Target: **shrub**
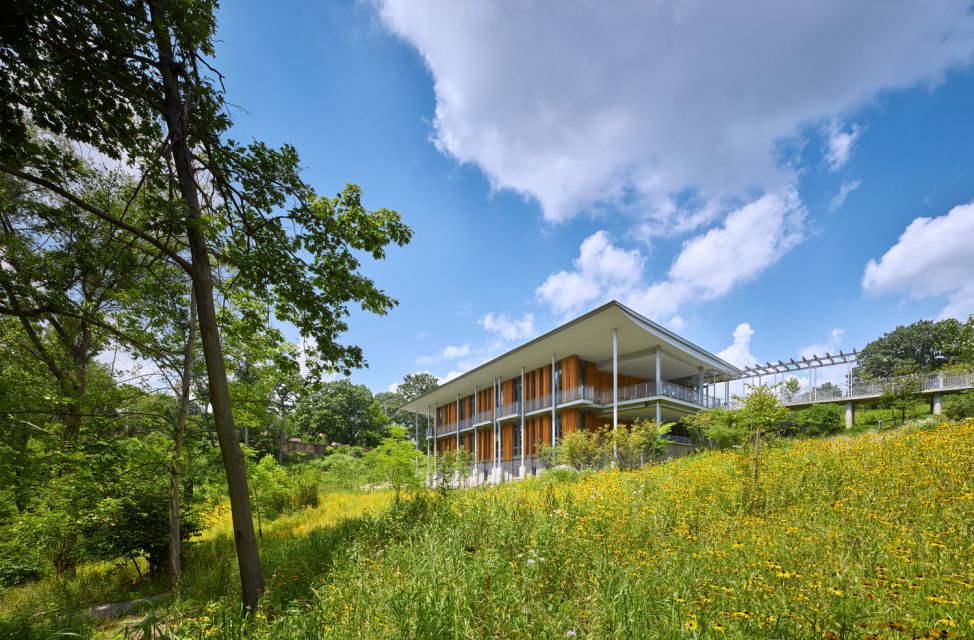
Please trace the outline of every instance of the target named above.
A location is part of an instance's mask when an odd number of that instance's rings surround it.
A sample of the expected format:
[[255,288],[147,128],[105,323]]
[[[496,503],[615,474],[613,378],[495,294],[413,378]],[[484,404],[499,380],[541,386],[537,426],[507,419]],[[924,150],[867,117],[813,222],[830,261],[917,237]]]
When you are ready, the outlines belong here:
[[956,420],[968,417],[974,417],[974,392],[968,391],[963,393],[948,395],[944,397],[944,413],[948,418]]
[[792,411],[790,420],[798,433],[810,436],[834,435],[842,431],[844,424],[844,412],[841,406],[834,404],[816,404],[803,409]]

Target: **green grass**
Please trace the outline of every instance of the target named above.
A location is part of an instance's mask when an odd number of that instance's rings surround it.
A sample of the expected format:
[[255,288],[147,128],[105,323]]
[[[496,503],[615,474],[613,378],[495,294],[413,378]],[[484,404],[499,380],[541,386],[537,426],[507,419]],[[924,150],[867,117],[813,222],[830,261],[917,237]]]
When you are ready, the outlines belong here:
[[[269,588],[258,614],[245,618],[238,610],[232,552],[218,525],[189,555],[186,586],[178,599],[156,609],[156,619],[169,638],[299,639],[310,638],[895,638],[974,637],[974,422],[921,425],[878,434],[777,442],[763,452],[758,485],[753,484],[750,457],[741,451],[706,452],[628,473],[549,474],[526,482],[479,490],[423,493],[384,510],[309,530],[302,519],[276,521],[262,548]],[[329,508],[327,497],[321,508],[347,512],[355,503]],[[118,625],[82,633],[118,633]]]

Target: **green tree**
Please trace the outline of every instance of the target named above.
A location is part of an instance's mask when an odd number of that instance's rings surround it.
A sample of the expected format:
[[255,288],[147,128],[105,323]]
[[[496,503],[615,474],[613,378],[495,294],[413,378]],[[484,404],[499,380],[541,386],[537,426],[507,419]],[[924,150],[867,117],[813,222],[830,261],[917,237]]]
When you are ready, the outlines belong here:
[[377,484],[385,484],[393,488],[397,501],[403,490],[417,488],[421,482],[417,469],[421,467],[425,469],[425,461],[419,460],[420,453],[415,449],[413,442],[408,439],[408,430],[404,426],[393,424],[388,428],[388,434],[377,447],[365,454],[363,461],[367,469],[370,482]]
[[577,430],[564,436],[561,443],[558,447],[558,461],[576,470],[595,468],[601,464],[603,453],[600,436],[595,430]]
[[909,373],[903,372],[896,374],[883,382],[881,395],[879,401],[880,406],[890,409],[895,420],[899,411],[900,422],[905,422],[907,411],[913,408],[919,399],[922,386],[922,376],[916,372]]
[[790,420],[798,432],[804,435],[813,436],[832,435],[842,431],[844,423],[844,412],[842,407],[836,404],[822,403],[791,412]]
[[878,379],[892,377],[897,372],[907,370],[923,372],[931,372],[959,363],[968,349],[965,340],[965,326],[953,318],[939,321],[922,320],[909,325],[900,326],[868,344],[858,353],[854,375],[861,379]]
[[[277,318],[292,323],[318,346],[311,355],[312,368],[347,372],[364,362],[360,348],[340,344],[337,337],[347,329],[348,302],[357,302],[367,311],[384,313],[396,303],[358,271],[360,255],[382,258],[389,243],[405,244],[412,234],[392,210],[369,211],[362,206],[360,190],[351,184],[336,198],[319,198],[299,176],[299,156],[290,145],[275,150],[258,141],[242,146],[227,135],[232,126],[223,91],[223,78],[213,66],[216,2],[181,3],[158,0],[120,4],[103,0],[63,3],[17,0],[8,5],[4,27],[0,32],[0,65],[4,70],[5,99],[0,104],[0,170],[73,202],[92,220],[96,218],[134,236],[133,250],[149,250],[188,273],[196,296],[201,349],[206,363],[209,397],[227,479],[244,605],[252,610],[264,585],[250,511],[245,462],[238,444],[214,291],[213,261],[233,272],[237,285],[268,298]],[[124,161],[140,175],[136,183],[152,194],[177,194],[153,221],[134,224],[121,211],[87,199],[74,191],[75,168],[49,139],[32,135],[35,127]]]
[[369,447],[376,446],[385,434],[388,423],[388,419],[366,386],[353,384],[348,378],[306,388],[297,402],[294,413],[294,424],[297,431],[307,438],[342,444]]
[[762,435],[766,435],[772,432],[783,423],[788,414],[788,410],[780,403],[774,386],[763,384],[759,385],[746,385],[746,396],[735,396],[735,400],[741,404],[741,415],[753,437],[753,475],[754,485],[757,486],[759,478],[760,445]]
[[620,424],[616,430],[607,430],[603,445],[605,452],[605,457],[610,458],[614,453],[616,462],[621,469],[628,470],[639,468],[648,461],[658,459],[664,454],[668,442],[665,437],[672,429],[673,423],[664,423],[657,426],[656,421],[639,418],[631,425]]
[[748,424],[743,413],[738,409],[729,409],[716,407],[688,415],[684,418],[684,422],[694,440],[718,448],[726,448],[742,444],[748,439],[750,432]]

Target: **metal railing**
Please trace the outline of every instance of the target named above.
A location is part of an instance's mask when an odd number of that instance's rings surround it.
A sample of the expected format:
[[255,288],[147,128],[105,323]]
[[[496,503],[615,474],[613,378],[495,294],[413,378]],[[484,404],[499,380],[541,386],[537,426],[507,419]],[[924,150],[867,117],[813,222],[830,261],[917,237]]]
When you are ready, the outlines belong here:
[[546,395],[539,397],[529,399],[525,401],[525,413],[551,407],[551,394],[546,394]]
[[662,438],[676,444],[686,445],[691,446],[694,444],[692,439],[688,437],[669,434],[664,434]]
[[[714,396],[704,396],[700,390],[666,381],[661,381],[658,388],[655,381],[618,388],[618,401],[623,402],[659,396],[672,398],[707,408],[721,406],[722,401]],[[613,393],[610,389],[598,392],[598,402],[604,405],[613,404]]]
[[498,419],[510,416],[519,415],[520,413],[520,400],[508,403],[502,404],[498,413]]
[[[800,405],[834,401],[842,399],[857,399],[881,396],[885,387],[909,380],[913,376],[900,376],[881,380],[856,381],[850,384],[839,385],[828,383],[813,388],[791,392],[784,388],[779,388],[778,395],[783,405]],[[969,389],[974,388],[974,371],[960,371],[958,372],[945,372],[920,375],[918,393]]]
[[473,424],[479,424],[491,422],[493,419],[493,409],[486,409],[488,410],[481,411],[474,414],[473,419]]
[[577,385],[577,386],[558,391],[556,394],[557,403],[561,404],[583,400],[594,402],[596,399],[596,393],[594,387],[590,385]]

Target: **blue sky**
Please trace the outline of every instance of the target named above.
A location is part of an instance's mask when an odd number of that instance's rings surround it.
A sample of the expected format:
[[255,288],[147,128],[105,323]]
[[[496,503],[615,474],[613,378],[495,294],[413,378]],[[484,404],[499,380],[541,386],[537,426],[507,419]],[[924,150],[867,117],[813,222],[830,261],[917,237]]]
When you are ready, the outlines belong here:
[[362,346],[370,366],[352,377],[379,392],[417,369],[443,376],[464,370],[613,297],[738,363],[795,356],[806,350],[858,347],[900,323],[974,312],[974,269],[967,245],[974,246],[974,21],[967,3],[815,3],[799,8],[758,1],[740,10],[716,1],[649,9],[642,3],[532,3],[511,14],[498,4],[403,0],[267,3],[236,1],[221,7],[217,62],[237,110],[235,136],[297,145],[309,181],[323,194],[337,193],[347,181],[361,185],[368,206],[396,208],[416,232],[412,244],[363,269],[401,304],[385,318],[356,312],[345,340]]

